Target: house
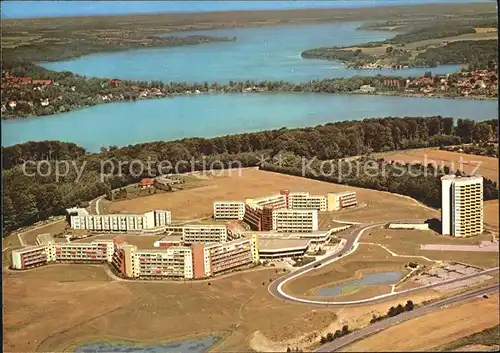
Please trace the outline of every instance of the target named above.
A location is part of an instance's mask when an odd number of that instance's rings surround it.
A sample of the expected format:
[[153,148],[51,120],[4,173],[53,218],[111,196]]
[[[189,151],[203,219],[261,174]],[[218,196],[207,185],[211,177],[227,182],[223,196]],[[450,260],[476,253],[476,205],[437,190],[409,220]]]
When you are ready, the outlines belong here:
[[154,185],[154,180],[150,178],[143,178],[139,183],[138,187],[142,189],[152,188]]
[[43,99],[45,100],[41,100],[41,105],[44,106],[48,106],[49,104],[49,100],[47,99]]
[[15,101],[9,101],[8,104],[11,109],[13,109],[17,106],[17,102]]
[[33,80],[32,83],[34,85],[50,85],[54,82],[51,80]]
[[370,93],[375,92],[375,88],[370,85],[362,85],[359,90],[361,92],[366,93]]
[[117,79],[113,79],[109,81],[108,85],[112,87],[118,87],[122,82],[122,81]]

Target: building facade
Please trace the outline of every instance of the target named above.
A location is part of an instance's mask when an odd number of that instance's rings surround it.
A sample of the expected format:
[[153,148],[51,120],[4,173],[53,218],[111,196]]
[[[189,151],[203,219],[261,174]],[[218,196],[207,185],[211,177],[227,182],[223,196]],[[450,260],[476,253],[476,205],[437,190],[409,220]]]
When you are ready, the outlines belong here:
[[231,220],[243,220],[245,212],[245,203],[242,201],[215,201],[213,205],[213,213],[214,219],[219,220],[224,220],[222,219]]
[[314,232],[318,230],[318,210],[299,210],[282,208],[273,210],[272,215],[272,229],[279,232],[302,233]]
[[309,209],[321,211],[327,211],[327,200],[326,196],[315,195],[311,195],[306,192],[297,192],[293,193],[288,193],[288,208],[293,209]]
[[182,240],[185,244],[202,243],[210,243],[227,242],[227,227],[224,225],[210,225],[187,225],[182,227]]
[[137,232],[140,232],[144,230],[151,230],[157,227],[163,227],[169,225],[171,222],[171,215],[170,211],[164,210],[156,210],[141,214],[116,214],[94,215],[74,215],[70,216],[70,224],[72,229],[83,229],[97,231]]
[[344,208],[353,207],[357,206],[356,192],[352,191],[344,191],[346,192],[333,193],[329,193],[326,195],[327,201],[327,211],[335,211],[340,210]]
[[441,178],[442,186],[442,206],[441,210],[442,228],[442,234],[458,237],[468,237],[478,235],[483,232],[483,179],[481,176],[465,177],[459,177],[452,175],[446,175]]

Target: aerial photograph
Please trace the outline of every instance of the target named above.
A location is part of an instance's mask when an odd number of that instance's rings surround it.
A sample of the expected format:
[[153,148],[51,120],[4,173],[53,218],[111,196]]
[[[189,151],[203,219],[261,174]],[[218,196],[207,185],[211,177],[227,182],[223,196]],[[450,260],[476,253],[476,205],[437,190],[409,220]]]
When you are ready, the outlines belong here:
[[84,1],[6,1],[1,4],[2,304],[3,352],[146,353],[276,352],[471,352],[500,350],[498,4],[493,0],[380,0]]

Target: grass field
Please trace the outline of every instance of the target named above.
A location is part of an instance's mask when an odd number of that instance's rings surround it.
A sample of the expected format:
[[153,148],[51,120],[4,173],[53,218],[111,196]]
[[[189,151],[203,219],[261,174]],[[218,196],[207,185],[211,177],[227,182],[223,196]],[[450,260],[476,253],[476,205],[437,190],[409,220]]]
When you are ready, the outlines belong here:
[[461,338],[457,340],[443,345],[436,348],[439,351],[448,351],[452,350],[459,351],[498,351],[500,342],[499,343],[500,333],[500,326],[496,324],[496,326],[489,328],[483,330]]
[[361,238],[361,242],[373,243],[385,245],[390,250],[400,255],[414,255],[425,256],[434,260],[443,260],[463,262],[482,267],[495,267],[499,264],[498,253],[474,252],[462,252],[458,251],[454,252],[434,251],[424,251],[420,250],[420,244],[478,244],[483,240],[492,240],[491,235],[481,235],[476,237],[466,238],[457,238],[440,235],[432,231],[402,230],[378,228],[370,231]]
[[498,232],[499,228],[499,202],[500,201],[496,200],[485,201],[483,210],[484,222],[486,225],[491,227]]
[[343,220],[371,221],[388,219],[393,219],[395,214],[400,218],[422,218],[435,217],[439,213],[431,211],[420,206],[412,200],[396,195],[365,189],[350,187],[298,177],[257,170],[252,168],[237,170],[232,170],[223,175],[213,176],[201,181],[198,188],[142,197],[132,200],[126,200],[114,202],[103,201],[106,212],[121,212],[140,213],[159,208],[172,210],[172,220],[182,220],[197,219],[211,216],[213,211],[213,200],[241,200],[276,193],[283,188],[293,191],[306,191],[312,194],[323,194],[348,190],[354,190],[357,194],[358,202],[368,204],[363,208],[346,210],[332,213],[333,217]]
[[[225,339],[220,346],[220,350],[233,351],[250,348],[249,340],[255,332],[259,332],[273,342],[287,341],[306,334],[316,337],[335,320],[335,312],[329,308],[312,310],[306,306],[282,302],[270,296],[267,291],[268,281],[278,276],[274,269],[263,269],[212,281],[210,285],[205,282],[171,283],[142,283],[109,281],[102,268],[90,266],[61,266],[42,267],[23,273],[4,272],[4,350],[12,352],[33,351],[62,351],[71,346],[88,341],[111,340],[126,340],[146,343],[174,339],[194,335],[206,335],[212,333],[223,335]],[[77,282],[66,283],[69,278],[74,278]],[[280,346],[283,351],[288,347],[284,344]]]
[[498,182],[498,159],[491,157],[480,156],[455,152],[445,151],[434,148],[427,148],[423,149],[419,149],[403,151],[397,151],[381,154],[377,154],[377,157],[381,157],[388,161],[398,161],[406,163],[422,163],[426,165],[432,163],[438,166],[447,166],[453,170],[461,170],[467,173],[473,172],[477,169],[476,173],[490,179]]
[[[40,234],[46,233],[55,234],[63,232],[66,228],[68,224],[64,221],[47,224],[44,226],[36,228],[23,232],[21,232],[21,236],[24,240],[27,245],[36,245],[36,236]],[[18,236],[17,237],[18,232],[10,234],[4,238],[4,243],[6,246],[10,246],[14,247],[21,246]]]
[[487,299],[478,299],[441,310],[397,325],[353,344],[341,350],[346,352],[389,351],[421,351],[430,350],[442,345],[499,324],[498,309],[498,293]]
[[[367,273],[387,271],[402,271],[405,275],[407,271],[404,266],[413,259],[393,257],[386,251],[378,246],[361,244],[356,252],[330,264],[302,276],[289,282],[284,285],[284,290],[295,295],[306,296],[312,296],[316,290],[336,284],[358,279]],[[365,286],[355,292],[341,296],[341,300],[351,300],[367,298],[374,295],[390,292],[390,286]],[[433,264],[419,258],[418,262],[427,265]]]

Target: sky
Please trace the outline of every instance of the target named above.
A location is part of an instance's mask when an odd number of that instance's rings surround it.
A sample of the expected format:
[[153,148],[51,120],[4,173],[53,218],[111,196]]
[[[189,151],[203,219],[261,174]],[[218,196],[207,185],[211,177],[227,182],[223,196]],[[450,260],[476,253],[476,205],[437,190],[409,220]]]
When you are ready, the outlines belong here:
[[442,3],[451,2],[455,3],[482,2],[491,2],[495,0],[343,0],[325,1],[307,0],[285,1],[258,1],[254,0],[246,1],[214,1],[210,0],[194,1],[105,1],[101,0],[93,1],[8,1],[2,1],[1,8],[2,19],[17,18],[77,16],[125,14],[142,13],[183,12],[226,11],[237,10],[264,10],[316,8],[355,7],[396,5],[412,3]]

